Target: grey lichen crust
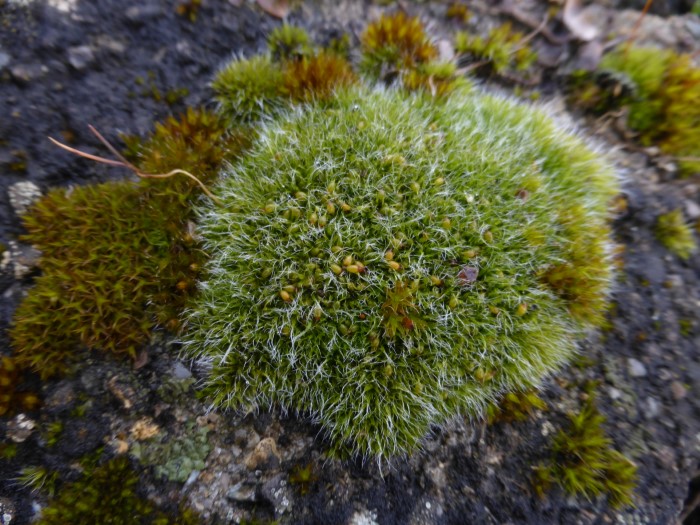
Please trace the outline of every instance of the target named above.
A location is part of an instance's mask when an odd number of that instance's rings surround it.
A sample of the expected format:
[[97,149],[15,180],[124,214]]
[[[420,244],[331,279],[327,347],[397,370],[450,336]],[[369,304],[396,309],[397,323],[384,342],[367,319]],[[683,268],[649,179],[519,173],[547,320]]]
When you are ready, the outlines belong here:
[[330,102],[298,106],[265,125],[255,146],[244,158],[223,172],[215,191],[222,204],[202,204],[198,228],[211,259],[199,298],[186,316],[185,352],[211,366],[208,389],[217,406],[252,409],[274,405],[308,414],[322,425],[333,446],[371,457],[386,458],[415,448],[431,426],[459,413],[475,415],[499,393],[533,387],[570,357],[582,331],[600,322],[612,275],[608,204],[619,189],[611,167],[581,139],[557,128],[543,110],[464,89],[438,101],[426,95],[357,87],[341,91]]

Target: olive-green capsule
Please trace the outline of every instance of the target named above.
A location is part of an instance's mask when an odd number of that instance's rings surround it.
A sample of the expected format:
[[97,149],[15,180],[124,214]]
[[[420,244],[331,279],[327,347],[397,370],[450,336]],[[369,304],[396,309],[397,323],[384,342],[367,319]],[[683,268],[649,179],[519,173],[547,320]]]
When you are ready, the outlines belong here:
[[431,284],[434,286],[438,286],[442,285],[442,279],[439,278],[439,277],[432,275],[430,278]]
[[525,315],[528,309],[528,304],[524,302],[519,304],[517,308],[515,313],[517,316],[521,316]]
[[413,392],[418,395],[420,395],[421,394],[423,390],[423,386],[422,383],[418,382],[416,382],[413,387]]
[[269,278],[272,274],[272,268],[268,267],[266,268],[264,268],[261,273],[261,278],[265,279]]
[[418,194],[419,193],[421,188],[420,185],[416,182],[412,182],[410,185],[410,189],[416,194]]
[[458,306],[459,302],[458,298],[454,295],[450,297],[449,304],[450,309],[454,309]]
[[339,327],[339,332],[344,336],[348,335],[349,331],[348,325],[342,324]]
[[332,202],[328,202],[326,206],[326,209],[329,215],[334,215],[336,211],[336,207],[335,206]]
[[489,230],[490,231],[486,231],[483,235],[484,240],[489,243],[493,241],[493,235],[491,231]]
[[277,207],[278,206],[274,203],[269,203],[265,205],[264,209],[265,213],[272,214],[270,213],[274,213]]
[[286,302],[290,302],[292,299],[291,295],[285,290],[280,290],[279,294],[282,300]]
[[301,211],[299,208],[293,207],[289,209],[292,220],[293,219],[299,219],[301,216]]
[[388,266],[393,270],[396,271],[400,270],[401,266],[398,262],[392,260],[387,262]]
[[388,364],[383,367],[383,372],[384,376],[388,378],[392,376],[394,371],[392,365]]
[[337,186],[335,180],[328,185],[327,190],[331,194],[335,192]]
[[315,212],[311,214],[309,218],[309,223],[314,226],[318,223],[318,216]]
[[385,202],[386,196],[386,192],[383,190],[379,190],[376,194],[376,201],[378,204],[382,204]]
[[295,286],[291,285],[287,285],[283,287],[283,291],[285,291],[291,294],[292,292],[293,294],[296,290]]
[[330,267],[334,274],[339,275],[342,273],[342,267],[336,264],[331,264]]
[[445,179],[442,177],[437,177],[439,178],[435,179],[434,184],[436,186],[441,186],[445,183]]
[[351,255],[347,255],[343,260],[342,262],[343,266],[348,266],[352,264],[353,264],[353,258]]
[[322,308],[318,305],[316,305],[313,310],[313,317],[316,322],[320,321],[323,312]]
[[327,217],[324,215],[323,215],[319,217],[318,222],[318,226],[324,229],[327,224]]
[[445,217],[442,221],[441,226],[442,224],[443,229],[450,229],[451,227],[451,220],[447,217]]
[[302,201],[306,200],[307,196],[306,192],[298,191],[294,194],[294,196],[297,200]]
[[316,257],[321,253],[321,249],[317,247],[315,247],[310,250],[310,255],[314,257]]
[[287,325],[285,325],[281,330],[283,335],[288,336],[291,334],[291,327]]
[[353,274],[359,274],[360,272],[359,266],[357,265],[351,264],[346,267],[346,271]]
[[352,207],[348,204],[344,202],[342,203],[341,204],[341,210],[346,213],[351,211],[352,209]]
[[393,261],[394,257],[394,253],[392,250],[388,250],[384,255],[385,260],[388,261]]
[[332,254],[333,253],[338,253],[342,251],[343,249],[341,246],[335,245],[331,247]]

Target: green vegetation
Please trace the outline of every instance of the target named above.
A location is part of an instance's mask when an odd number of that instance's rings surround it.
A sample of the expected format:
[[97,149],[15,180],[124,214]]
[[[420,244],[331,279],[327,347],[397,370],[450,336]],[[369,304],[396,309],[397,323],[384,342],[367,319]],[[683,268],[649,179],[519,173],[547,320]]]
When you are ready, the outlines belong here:
[[292,60],[310,56],[313,52],[314,46],[307,32],[301,28],[285,24],[273,30],[268,37],[268,48],[274,61]]
[[144,465],[153,466],[156,476],[172,481],[185,482],[193,471],[205,468],[205,460],[210,451],[207,435],[209,430],[207,427],[199,427],[194,423],[189,423],[184,432],[176,438],[170,438],[166,435],[164,440],[152,441],[147,441],[143,443],[135,443],[129,453],[136,458]]
[[625,74],[633,81],[637,89],[630,106],[628,125],[634,130],[639,132],[641,142],[645,145],[657,144],[665,153],[677,156],[682,173],[687,175],[700,171],[700,106],[700,68],[694,67],[691,55],[677,54],[672,51],[652,48],[632,48],[627,50],[620,49],[606,55],[599,68]]
[[535,488],[541,496],[555,483],[571,495],[580,495],[590,499],[606,493],[613,508],[632,505],[632,493],[636,483],[636,466],[622,454],[613,448],[612,440],[606,437],[602,426],[605,420],[595,407],[593,399],[589,398],[579,413],[570,415],[570,427],[567,431],[561,430],[554,438],[552,449],[552,456],[548,464],[539,466],[535,474]]
[[[166,179],[144,179],[136,183],[126,181],[52,190],[32,207],[23,219],[27,234],[24,239],[42,251],[40,266],[43,272],[16,311],[10,332],[16,365],[34,370],[43,378],[67,372],[81,346],[135,357],[137,348],[148,340],[151,329],[158,324],[178,332],[180,310],[193,291],[204,256],[190,230],[192,218],[191,202],[201,191],[194,181],[184,177],[173,177]],[[175,168],[190,170],[206,183],[214,177],[222,160],[232,158],[242,149],[243,139],[234,132],[227,131],[218,117],[205,111],[190,110],[179,119],[171,118],[156,127],[152,137],[142,143],[132,138],[127,139],[130,157],[147,173],[163,173]],[[46,228],[47,224],[60,224],[61,228]]]
[[384,15],[377,20],[369,24],[361,38],[362,57],[359,68],[362,73],[372,80],[389,80],[404,72],[409,71],[423,64],[433,61],[438,55],[437,49],[427,36],[418,18],[408,16],[401,11],[393,15]]
[[474,36],[466,32],[458,32],[455,37],[455,50],[460,57],[460,61],[467,61],[477,63],[483,62],[482,66],[498,75],[502,75],[511,72],[525,72],[537,60],[537,55],[527,43],[523,43],[525,36],[521,33],[513,30],[511,23],[506,23],[491,30],[487,37]]
[[22,391],[19,387],[23,379],[23,375],[15,358],[4,356],[0,358],[0,416],[10,415],[15,409],[30,411],[35,410],[40,406],[40,399],[36,393],[29,391]]
[[[609,167],[580,140],[557,129],[546,115],[537,110],[461,88],[449,90],[438,105],[421,89],[416,93],[351,86],[322,91],[327,102],[319,104],[315,96],[293,113],[268,105],[262,118],[273,119],[251,152],[223,173],[216,191],[222,206],[203,205],[198,222],[206,251],[212,254],[204,284],[188,315],[184,350],[212,366],[207,389],[217,405],[250,409],[277,404],[310,414],[323,425],[335,450],[349,450],[380,459],[413,449],[431,425],[460,412],[473,414],[499,393],[530,388],[572,355],[576,337],[585,329],[602,323],[612,268],[607,205],[618,189]],[[408,73],[426,68],[435,50],[415,21],[400,14],[375,21],[363,35],[363,71],[372,78],[383,78],[387,67]],[[216,80],[222,109],[226,107],[227,80],[238,87],[237,62]],[[454,73],[450,66],[434,64],[432,72]]]
[[128,460],[124,457],[118,457],[96,466],[88,466],[80,479],[74,482],[62,485],[57,491],[56,496],[51,498],[47,507],[43,509],[40,517],[36,523],[40,525],[63,525],[67,523],[74,525],[93,525],[97,523],[117,525],[131,525],[135,523],[147,525],[196,525],[200,522],[198,516],[190,510],[183,510],[176,516],[170,516],[157,509],[152,503],[138,494],[137,485],[139,481],[139,475],[132,470]]
[[526,392],[510,392],[506,394],[500,399],[498,403],[491,403],[486,409],[487,420],[489,424],[501,423],[520,422],[528,420],[536,410],[546,410],[547,404],[538,396],[536,391],[528,391]]
[[691,226],[685,222],[682,209],[676,209],[658,217],[655,231],[657,239],[670,251],[682,259],[688,259],[697,248],[697,244]]

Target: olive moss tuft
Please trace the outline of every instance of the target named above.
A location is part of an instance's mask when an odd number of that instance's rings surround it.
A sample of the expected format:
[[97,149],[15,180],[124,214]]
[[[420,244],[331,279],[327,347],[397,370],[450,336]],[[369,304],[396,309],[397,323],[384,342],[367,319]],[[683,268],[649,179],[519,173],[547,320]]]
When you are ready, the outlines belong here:
[[605,420],[595,407],[593,399],[589,398],[585,403],[580,413],[570,415],[570,426],[566,431],[562,430],[554,437],[551,460],[546,464],[536,468],[534,481],[537,492],[542,495],[555,483],[562,487],[567,493],[592,498],[605,494],[613,507],[624,507],[632,504],[632,493],[636,484],[636,466],[622,454],[613,448],[612,440],[606,437],[602,426]]
[[273,59],[277,61],[298,59],[312,55],[314,45],[310,37],[304,29],[286,24],[283,25],[273,30],[268,37],[267,44]]
[[[23,219],[27,232],[23,239],[43,252],[39,264],[42,271],[31,291],[15,312],[10,335],[17,365],[36,371],[42,378],[65,373],[78,355],[77,351],[80,346],[135,357],[138,347],[148,340],[152,327],[161,325],[175,332],[179,329],[179,314],[185,302],[195,289],[195,284],[204,256],[191,231],[191,202],[201,191],[194,181],[184,177],[113,182],[66,189],[53,189],[30,209]],[[176,168],[192,171],[205,183],[216,174],[221,163],[239,153],[245,141],[240,136],[224,127],[220,117],[202,110],[190,110],[179,119],[171,118],[157,126],[153,136],[141,144],[129,138],[129,154],[145,172],[161,172]],[[61,224],[60,228],[47,228],[46,224]]]
[[415,17],[410,17],[401,11],[391,15],[383,15],[377,20],[369,24],[361,37],[362,57],[360,64],[360,71],[369,78],[373,80],[386,80],[395,77],[403,72],[434,60],[438,55],[437,49],[425,32],[419,19]]
[[21,385],[23,380],[23,372],[20,368],[14,357],[4,356],[0,358],[0,416],[6,416],[12,414],[15,410],[27,411],[31,411],[35,410],[40,406],[41,402],[37,394],[33,392],[21,389]]
[[41,525],[63,525],[67,523],[74,525],[93,525],[99,523],[118,525],[132,525],[136,523],[147,525],[195,525],[200,523],[200,519],[192,510],[184,509],[175,516],[169,515],[156,508],[155,505],[138,494],[139,475],[132,469],[127,457],[118,457],[97,466],[88,465],[82,477],[74,482],[65,484],[58,488],[56,496],[50,499],[48,506],[44,508],[36,524]]
[[541,399],[535,390],[524,392],[510,392],[504,395],[497,403],[493,403],[488,406],[486,411],[488,423],[491,424],[499,423],[522,422],[528,419],[538,410],[546,410],[547,406],[546,402]]
[[682,209],[676,209],[668,213],[659,216],[657,220],[655,231],[656,237],[666,248],[679,257],[683,259],[688,259],[697,248],[697,244],[691,226],[685,222]]
[[606,55],[601,62],[600,68],[625,74],[633,81],[637,89],[631,103],[628,121],[630,127],[639,132],[642,143],[646,145],[657,144],[664,152],[678,157],[681,173],[687,175],[700,172],[700,68],[694,65],[692,57],[686,54],[677,54],[672,51],[653,48],[632,48],[627,50],[620,49]]
[[455,37],[455,50],[461,62],[466,63],[479,63],[481,68],[486,68],[490,72],[501,75],[511,72],[524,72],[536,61],[537,55],[528,44],[524,43],[525,35],[514,30],[509,22],[502,25],[492,29],[486,37],[472,35],[466,32],[458,32]]
[[211,368],[207,389],[216,405],[250,410],[275,404],[312,415],[328,434],[332,448],[382,458],[411,451],[430,428],[457,413],[476,414],[501,393],[530,388],[572,356],[578,335],[601,321],[612,273],[608,204],[619,188],[609,166],[579,139],[556,127],[542,110],[471,91],[457,90],[436,104],[425,94],[358,86],[340,90],[327,103],[303,105],[286,112],[266,126],[249,154],[223,172],[216,192],[223,205],[202,205],[198,222],[205,249],[212,256],[200,292],[186,316],[185,351]]
[[[312,100],[325,100],[331,97],[335,90],[355,83],[356,76],[349,62],[344,56],[330,50],[315,49],[308,38],[304,39],[304,53],[285,52],[286,46],[292,46],[293,37],[301,40],[301,34],[307,35],[302,29],[282,25],[268,40],[269,54],[257,56],[247,59],[236,59],[223,68],[216,76],[212,83],[219,105],[220,114],[231,121],[242,124],[250,124],[275,117],[292,102],[300,102]],[[285,44],[280,43],[284,38]]]

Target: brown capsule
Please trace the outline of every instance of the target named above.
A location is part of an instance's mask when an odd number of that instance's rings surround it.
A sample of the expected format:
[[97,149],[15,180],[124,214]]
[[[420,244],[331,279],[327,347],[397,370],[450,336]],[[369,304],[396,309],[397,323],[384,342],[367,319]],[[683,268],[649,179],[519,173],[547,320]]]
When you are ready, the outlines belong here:
[[183,291],[189,288],[189,283],[183,279],[176,284],[177,289]]

